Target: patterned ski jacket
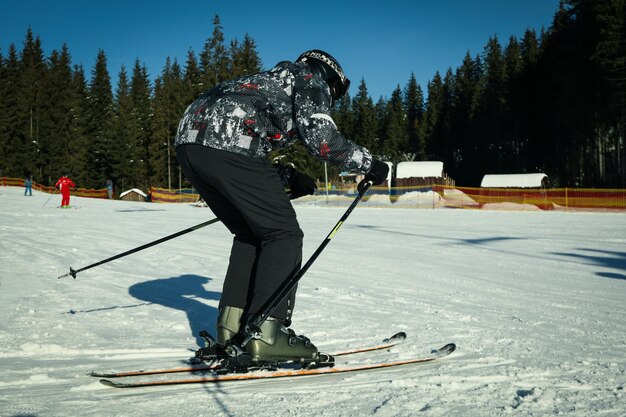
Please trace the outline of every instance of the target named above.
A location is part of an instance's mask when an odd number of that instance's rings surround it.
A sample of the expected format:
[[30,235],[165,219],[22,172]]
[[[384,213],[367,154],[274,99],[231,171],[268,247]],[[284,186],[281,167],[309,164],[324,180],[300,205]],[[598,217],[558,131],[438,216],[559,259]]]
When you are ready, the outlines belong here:
[[313,75],[306,64],[302,62],[294,63],[285,61],[277,64],[273,69],[220,84],[202,95],[187,108],[179,124],[175,145],[194,143],[258,158],[265,158],[269,152],[289,146],[297,140],[301,140],[311,155],[354,173],[367,173],[371,169],[372,155],[367,149],[345,138],[338,130],[330,114],[332,103],[329,87],[323,80]]

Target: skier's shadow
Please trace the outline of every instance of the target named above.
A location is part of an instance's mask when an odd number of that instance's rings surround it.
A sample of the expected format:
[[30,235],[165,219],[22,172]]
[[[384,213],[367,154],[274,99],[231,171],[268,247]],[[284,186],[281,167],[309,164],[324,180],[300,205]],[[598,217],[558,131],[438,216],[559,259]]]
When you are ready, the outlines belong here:
[[137,299],[186,312],[192,334],[196,339],[198,346],[204,346],[203,340],[199,335],[200,330],[206,330],[210,333],[215,334],[215,325],[218,313],[217,308],[208,305],[200,300],[219,300],[221,293],[206,290],[204,286],[212,279],[195,275],[183,275],[176,277],[146,281],[132,285],[129,289],[129,294]]

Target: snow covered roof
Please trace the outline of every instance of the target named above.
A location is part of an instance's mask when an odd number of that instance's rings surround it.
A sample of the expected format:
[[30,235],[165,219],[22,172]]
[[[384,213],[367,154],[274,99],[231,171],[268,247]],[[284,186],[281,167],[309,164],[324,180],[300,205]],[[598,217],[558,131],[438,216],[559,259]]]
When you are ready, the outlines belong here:
[[541,187],[543,179],[548,177],[547,175],[542,173],[531,173],[527,174],[492,174],[484,176],[481,183],[481,187],[490,188],[504,188],[511,187],[526,188]]
[[147,197],[147,194],[140,190],[135,188],[125,191],[120,194],[120,198],[132,192],[139,194],[144,197]]
[[396,169],[396,178],[411,178],[415,177],[419,178],[432,177],[443,177],[443,162],[437,161],[412,161],[410,162],[399,162]]

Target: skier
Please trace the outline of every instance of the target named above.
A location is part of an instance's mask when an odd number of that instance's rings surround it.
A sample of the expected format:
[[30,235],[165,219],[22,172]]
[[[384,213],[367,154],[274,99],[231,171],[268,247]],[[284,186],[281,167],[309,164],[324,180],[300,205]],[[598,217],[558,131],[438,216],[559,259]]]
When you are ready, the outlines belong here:
[[105,183],[105,186],[107,190],[108,198],[108,199],[112,199],[113,197],[113,181],[109,178],[108,178]]
[[70,187],[75,187],[74,182],[70,179],[68,175],[63,175],[56,183],[56,187],[60,189],[62,196],[61,208],[69,208],[70,198]]
[[[286,147],[300,140],[312,155],[349,171],[366,175],[359,188],[368,182],[379,185],[387,178],[388,165],[374,158],[369,151],[344,137],[338,130],[330,114],[333,104],[346,94],[350,83],[338,61],[322,50],[310,50],[301,54],[294,62],[282,61],[270,70],[223,83],[204,93],[187,108],[180,122],[175,142],[177,158],[186,177],[199,192],[212,211],[233,234],[234,238],[220,302],[217,324],[217,343],[223,346],[233,339],[240,342],[244,325],[259,314],[261,309],[280,285],[301,267],[303,236],[290,200],[313,193],[316,188],[314,180],[290,167],[271,164],[267,156],[270,151]],[[318,350],[305,336],[298,336],[289,328],[295,299],[295,289],[261,326],[261,339],[253,339],[243,347],[255,362],[289,361],[311,362],[318,357]]]
[[32,178],[29,174],[25,180],[24,183],[25,189],[24,196],[32,196]]

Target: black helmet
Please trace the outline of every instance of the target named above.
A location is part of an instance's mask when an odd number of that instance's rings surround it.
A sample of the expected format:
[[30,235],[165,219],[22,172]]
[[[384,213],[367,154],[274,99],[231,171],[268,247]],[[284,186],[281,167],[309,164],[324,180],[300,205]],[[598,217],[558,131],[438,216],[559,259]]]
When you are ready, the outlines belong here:
[[333,100],[337,100],[344,96],[348,90],[350,85],[350,81],[345,75],[341,66],[335,58],[326,52],[319,50],[308,50],[300,55],[295,62],[303,61],[308,64],[312,72],[324,79],[329,86]]

